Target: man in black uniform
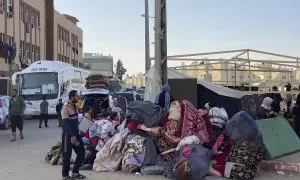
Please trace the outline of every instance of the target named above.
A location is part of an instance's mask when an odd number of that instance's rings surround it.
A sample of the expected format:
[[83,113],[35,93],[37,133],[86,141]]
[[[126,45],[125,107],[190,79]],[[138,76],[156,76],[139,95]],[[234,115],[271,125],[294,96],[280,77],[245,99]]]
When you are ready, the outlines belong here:
[[[63,107],[61,112],[62,120],[62,127],[63,131],[62,138],[63,161],[62,176],[62,180],[84,179],[87,178],[79,173],[79,169],[83,161],[85,155],[85,151],[83,143],[81,137],[80,139],[78,124],[79,126],[78,119],[78,110],[76,104],[78,100],[78,96],[77,91],[72,90],[69,94],[69,100]],[[72,149],[74,150],[76,154],[77,154],[75,163],[73,167],[72,174],[72,176],[69,176],[70,165],[70,161],[72,153]]]

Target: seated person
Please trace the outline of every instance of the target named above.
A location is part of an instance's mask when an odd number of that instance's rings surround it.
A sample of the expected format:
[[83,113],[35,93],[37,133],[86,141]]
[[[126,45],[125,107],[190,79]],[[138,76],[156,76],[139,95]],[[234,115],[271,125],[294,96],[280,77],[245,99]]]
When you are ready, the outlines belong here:
[[259,119],[265,119],[269,118],[276,117],[276,113],[273,111],[272,107],[273,99],[272,99],[269,97],[265,97],[260,107],[259,113],[258,117],[259,115]]

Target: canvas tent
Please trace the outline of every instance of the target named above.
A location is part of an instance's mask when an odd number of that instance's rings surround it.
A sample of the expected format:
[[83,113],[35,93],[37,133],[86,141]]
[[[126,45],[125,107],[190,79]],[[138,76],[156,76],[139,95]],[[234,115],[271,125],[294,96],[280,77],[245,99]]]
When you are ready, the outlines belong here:
[[194,78],[192,78],[184,74],[170,68],[168,70],[168,75],[169,83],[171,87],[171,92],[172,96],[176,99],[186,99],[192,102],[195,106],[199,108],[203,108],[206,103],[209,102],[213,103],[216,106],[225,108],[230,118],[232,116],[242,108],[241,103],[241,98],[244,96],[241,92],[218,85]]

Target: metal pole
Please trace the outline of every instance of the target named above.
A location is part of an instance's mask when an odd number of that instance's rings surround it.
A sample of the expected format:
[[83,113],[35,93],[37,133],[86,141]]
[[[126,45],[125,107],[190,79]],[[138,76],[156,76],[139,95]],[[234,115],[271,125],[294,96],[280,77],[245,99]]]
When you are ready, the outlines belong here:
[[248,60],[249,65],[249,71],[248,72],[249,76],[248,80],[249,78],[249,91],[251,91],[251,69],[250,65],[251,66],[250,62],[250,58],[249,51],[247,51],[247,58],[249,61]]
[[160,50],[161,48],[160,39],[161,41],[160,26],[161,12],[160,10],[161,0],[155,0],[155,67],[158,73],[159,73],[159,77],[161,77],[161,65],[160,67],[161,61],[161,54]]
[[155,0],[155,57],[156,67],[157,67],[159,71],[161,76],[162,84],[164,84],[168,83],[167,68],[167,32],[166,11],[166,0]]
[[148,0],[145,0],[145,75],[149,70],[151,65],[150,54],[150,46],[149,42],[150,44],[149,35],[149,4]]
[[236,61],[235,63],[235,88],[237,85],[237,76],[236,78],[237,74],[237,70]]
[[229,63],[225,62],[226,68],[226,75],[227,87],[229,87],[229,85],[228,82],[229,84],[228,77],[228,67],[229,69],[228,64]]
[[160,26],[161,36],[161,59],[162,63],[161,64],[162,78],[162,82],[163,84],[167,84],[168,83],[167,66],[167,16],[166,9],[167,3],[166,5],[167,0],[160,0],[161,2],[160,8],[161,10],[161,22]]

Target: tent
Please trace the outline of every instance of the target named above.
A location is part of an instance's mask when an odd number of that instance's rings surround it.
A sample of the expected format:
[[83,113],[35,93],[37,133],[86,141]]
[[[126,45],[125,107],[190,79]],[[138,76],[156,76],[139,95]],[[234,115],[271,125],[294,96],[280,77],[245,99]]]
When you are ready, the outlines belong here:
[[168,71],[168,80],[171,87],[171,92],[172,96],[176,99],[186,99],[192,102],[195,106],[199,108],[203,108],[206,103],[209,102],[213,104],[218,107],[222,107],[226,109],[229,117],[233,116],[237,112],[242,109],[241,100],[244,95],[242,92],[231,89],[215,84],[205,81],[190,77],[173,69],[169,68]]

